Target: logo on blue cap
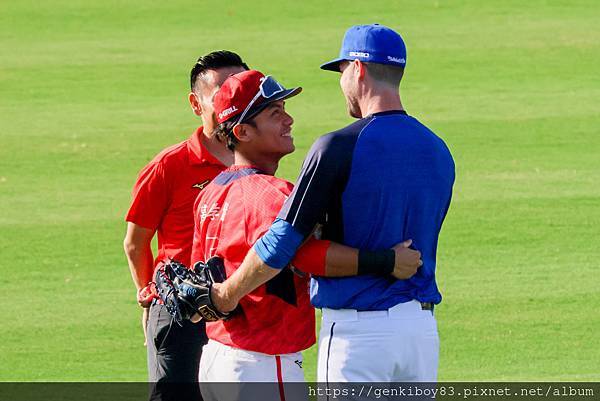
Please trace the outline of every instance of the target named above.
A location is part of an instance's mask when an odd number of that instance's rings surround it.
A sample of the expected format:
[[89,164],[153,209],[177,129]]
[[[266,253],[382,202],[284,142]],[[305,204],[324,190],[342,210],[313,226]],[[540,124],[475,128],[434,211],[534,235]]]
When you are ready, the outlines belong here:
[[346,60],[353,60],[358,59],[365,62],[392,65],[403,67],[406,65],[406,48],[402,37],[396,32],[390,28],[379,24],[372,24],[370,25],[357,25],[350,28],[346,31],[342,44],[338,58],[324,64],[320,68],[326,70],[339,71],[339,62]]

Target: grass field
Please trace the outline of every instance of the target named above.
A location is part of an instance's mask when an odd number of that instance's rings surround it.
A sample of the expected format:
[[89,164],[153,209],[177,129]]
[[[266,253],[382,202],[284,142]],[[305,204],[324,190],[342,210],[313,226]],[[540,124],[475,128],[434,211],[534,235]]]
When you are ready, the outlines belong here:
[[[297,2],[137,1],[6,1],[0,3],[0,260],[1,270],[0,381],[141,381],[146,379],[145,354],[134,291],[121,246],[131,187],[140,168],[164,146],[186,139],[199,123],[187,105],[188,73],[197,56],[221,48],[238,51],[252,67],[271,73],[287,85],[302,84],[305,93],[287,104],[295,120],[296,153],[283,160],[278,175],[293,180],[310,143],[319,135],[349,123],[336,74],[319,71],[318,65],[337,54],[343,31],[352,24],[378,22],[400,30],[408,45],[408,64],[401,92],[405,108],[440,135],[449,144],[457,163],[456,193],[439,242],[439,282],[445,300],[436,311],[442,340],[440,380],[567,380],[600,381],[599,249],[600,201],[600,81],[597,76],[600,63],[600,7],[596,1],[441,1]],[[306,353],[308,378],[314,378],[314,352]]]

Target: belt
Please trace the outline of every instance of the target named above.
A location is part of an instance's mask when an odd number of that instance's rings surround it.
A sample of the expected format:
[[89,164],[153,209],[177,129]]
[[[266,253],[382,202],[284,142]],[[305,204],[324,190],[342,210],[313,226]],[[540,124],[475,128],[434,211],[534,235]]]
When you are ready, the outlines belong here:
[[362,319],[375,319],[380,318],[403,319],[421,318],[423,311],[428,311],[433,315],[434,304],[430,302],[420,302],[416,300],[412,300],[405,303],[400,303],[386,310],[365,311],[361,311],[354,309],[336,309],[322,308],[322,316],[325,321],[354,321]]

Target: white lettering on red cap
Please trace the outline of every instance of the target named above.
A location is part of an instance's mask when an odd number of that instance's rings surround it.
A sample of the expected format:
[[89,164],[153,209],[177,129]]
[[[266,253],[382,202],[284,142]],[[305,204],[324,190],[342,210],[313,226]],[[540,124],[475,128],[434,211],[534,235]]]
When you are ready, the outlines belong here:
[[228,108],[219,113],[218,117],[221,119],[239,110],[237,108],[236,106],[232,106]]

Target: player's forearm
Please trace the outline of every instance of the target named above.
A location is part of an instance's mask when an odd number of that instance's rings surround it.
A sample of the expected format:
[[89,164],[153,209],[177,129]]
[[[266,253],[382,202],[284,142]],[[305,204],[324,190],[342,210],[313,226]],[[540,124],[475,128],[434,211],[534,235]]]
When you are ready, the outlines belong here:
[[355,276],[358,272],[358,259],[359,252],[357,249],[348,247],[338,243],[332,242],[327,251],[325,265],[325,272],[324,276],[329,277],[334,277]]
[[125,251],[131,275],[135,285],[138,290],[148,284],[148,282],[152,281],[153,261],[153,256],[151,248],[149,245],[140,247],[126,242],[124,245]]
[[242,298],[258,287],[277,275],[282,270],[268,267],[256,253],[252,247],[248,253],[242,264],[222,285],[215,286],[215,291],[212,295],[216,308],[224,312],[232,311]]
[[302,272],[317,276],[336,277],[353,276],[357,274],[358,270],[359,250],[326,240],[318,240],[312,237],[299,248],[291,264],[296,268]]
[[127,235],[124,241],[124,249],[131,275],[134,283],[137,289],[143,288],[152,280],[153,266],[153,257],[150,240],[143,238],[136,238],[135,236]]
[[128,221],[126,235],[124,241],[124,248],[132,278],[138,290],[144,287],[152,280],[153,266],[153,257],[151,247],[151,241],[156,231],[138,225]]
[[298,250],[292,262],[293,266],[302,271],[316,276],[331,277],[346,277],[360,275],[387,275],[393,272],[395,259],[394,250],[389,249],[387,250],[372,251],[360,250],[341,244],[325,240],[318,240],[311,238]]

